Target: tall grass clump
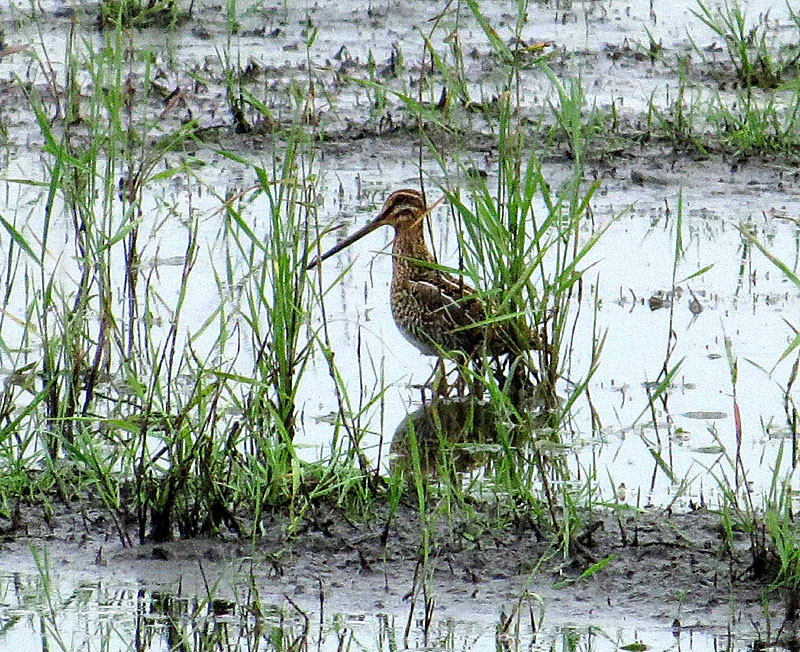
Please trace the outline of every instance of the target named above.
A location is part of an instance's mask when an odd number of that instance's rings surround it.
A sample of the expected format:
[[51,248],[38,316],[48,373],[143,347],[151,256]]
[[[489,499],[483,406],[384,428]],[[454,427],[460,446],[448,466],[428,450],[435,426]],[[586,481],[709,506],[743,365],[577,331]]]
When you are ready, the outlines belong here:
[[[571,334],[576,317],[576,300],[581,292],[583,261],[608,226],[597,228],[588,238],[584,236],[591,201],[598,184],[583,181],[588,147],[598,131],[589,114],[579,77],[562,82],[543,61],[520,60],[490,29],[475,3],[468,3],[489,39],[494,56],[504,62],[504,86],[498,89],[499,113],[495,126],[497,159],[493,188],[482,182],[474,185],[468,200],[452,197],[458,217],[468,237],[462,238],[462,251],[468,269],[489,271],[482,286],[490,294],[496,318],[511,322],[521,340],[531,332],[530,350],[523,353],[536,402],[520,405],[508,391],[489,391],[493,405],[513,415],[513,421],[530,430],[536,442],[530,447],[507,448],[498,469],[503,485],[528,496],[534,487],[540,491],[553,524],[560,528],[576,515],[577,496],[570,496],[569,472],[558,450],[563,444],[573,408],[584,393],[598,364],[603,338],[599,333],[594,338],[583,378],[571,378],[568,385],[562,381],[574,372],[569,356]],[[555,96],[549,106],[549,121],[565,140],[572,170],[560,188],[554,189],[544,174],[537,150],[521,120],[521,70],[536,65],[549,80]],[[524,414],[532,405],[547,417],[532,421]],[[518,41],[523,27],[525,12],[520,11],[516,29]]]
[[[483,29],[500,76],[490,109],[483,112],[483,123],[493,139],[498,164],[484,176],[471,173],[475,167],[448,138],[446,148],[436,145],[443,130],[450,130],[456,112],[436,111],[422,101],[422,88],[428,88],[428,80],[419,80],[420,98],[395,93],[408,109],[417,110],[419,131],[447,179],[441,186],[459,228],[459,269],[466,283],[476,288],[488,312],[485,327],[507,333],[518,349],[516,355],[467,361],[453,356],[462,385],[472,392],[449,403],[435,398],[419,412],[409,416],[405,437],[404,470],[413,478],[423,472],[427,479],[422,487],[414,483],[420,500],[424,531],[453,505],[467,506],[473,495],[492,496],[504,518],[532,522],[558,532],[569,519],[565,543],[578,528],[573,522],[590,492],[572,489],[564,452],[571,415],[599,362],[603,336],[597,333],[587,357],[590,361],[581,378],[574,378],[570,353],[586,258],[607,225],[586,236],[591,200],[598,185],[583,181],[587,149],[597,133],[596,123],[586,119],[589,114],[579,79],[563,82],[534,50],[512,50],[494,29],[475,2],[468,1],[469,17]],[[441,96],[468,99],[470,92],[456,35],[448,37],[449,54],[435,52],[432,35],[424,35],[431,66],[421,66],[444,85]],[[564,183],[554,189],[543,168],[529,125],[552,125],[553,138],[566,143],[571,171]],[[530,121],[523,116],[521,72],[530,68],[538,69],[550,82],[554,94],[546,115]],[[514,41],[520,43],[527,5],[520,1]],[[431,480],[439,481],[440,495],[427,485]],[[443,271],[453,273],[454,269],[441,265]]]
[[[303,463],[296,454],[297,389],[311,354],[313,337],[306,330],[311,278],[304,270],[315,233],[318,176],[307,126],[308,105],[298,106],[295,123],[285,129],[264,165],[228,151],[211,152],[250,172],[255,182],[243,190],[220,193],[185,164],[184,145],[200,146],[195,123],[181,114],[180,102],[151,95],[154,54],[133,48],[119,19],[114,29],[103,32],[97,48],[74,27],[66,47],[64,81],[44,57],[39,63],[47,84],[23,84],[44,142],[45,178],[18,179],[19,187],[44,189],[29,215],[2,216],[2,228],[11,236],[6,269],[7,305],[21,306],[19,316],[8,307],[2,318],[20,325],[16,337],[4,330],[2,345],[3,364],[17,370],[3,397],[2,463],[5,480],[0,508],[13,519],[21,501],[56,494],[62,500],[98,498],[104,502],[123,545],[132,543],[131,522],[139,540],[208,534],[227,529],[237,534],[258,534],[267,510],[288,508],[294,522],[316,496],[333,491],[334,481],[323,482],[326,466]],[[202,191],[219,195],[220,208],[210,216],[222,222],[217,242],[208,242],[194,196]],[[200,327],[192,330],[200,297],[213,300]],[[219,291],[196,271],[210,266]],[[173,195],[164,191],[170,182],[186,190]]]
[[[304,465],[298,457],[294,442],[297,431],[297,390],[310,358],[313,337],[307,328],[312,279],[305,272],[312,241],[316,237],[312,227],[316,220],[316,177],[309,172],[310,158],[300,153],[302,143],[294,140],[273,155],[271,169],[253,166],[258,180],[257,188],[237,201],[229,200],[225,203],[226,215],[222,237],[226,250],[224,268],[216,270],[220,291],[228,297],[220,312],[220,351],[231,347],[224,340],[232,336],[252,352],[252,368],[241,374],[226,373],[224,377],[231,386],[234,410],[242,416],[236,427],[236,439],[228,443],[228,448],[247,456],[238,460],[239,471],[235,475],[235,490],[243,492],[246,504],[253,506],[259,515],[265,507],[289,504],[294,509],[303,491]],[[250,218],[256,206],[262,206],[266,213],[256,229]]]
[[[41,219],[29,221],[40,230],[34,236],[36,269],[26,271],[27,338],[34,331],[41,351],[38,372],[41,386],[32,403],[41,403],[44,421],[17,425],[34,429],[42,440],[45,466],[57,472],[61,459],[75,461],[86,474],[73,489],[94,486],[110,508],[123,541],[128,541],[123,522],[135,512],[143,538],[148,515],[171,513],[177,488],[185,483],[189,414],[197,402],[183,402],[173,387],[183,369],[181,323],[187,284],[197,253],[197,223],[190,218],[184,224],[184,245],[174,247],[180,253],[181,279],[173,296],[164,296],[154,283],[155,277],[145,255],[148,245],[164,224],[145,219],[153,208],[146,198],[146,188],[185,172],[180,165],[164,167],[162,161],[180,150],[195,128],[192,121],[164,128],[165,114],[151,111],[150,60],[145,53],[143,66],[131,59],[124,32],[118,23],[115,30],[103,33],[100,48],[79,37],[75,26],[67,43],[64,92],[59,92],[53,69],[41,62],[48,75],[50,94],[41,94],[33,84],[26,89],[48,156]],[[163,460],[176,464],[179,473],[162,484]],[[66,499],[70,490],[56,472],[59,494]],[[153,452],[155,431],[167,435]],[[166,536],[155,518],[152,522],[159,538]],[[120,478],[136,481],[123,490]],[[159,251],[148,252],[157,261]]]

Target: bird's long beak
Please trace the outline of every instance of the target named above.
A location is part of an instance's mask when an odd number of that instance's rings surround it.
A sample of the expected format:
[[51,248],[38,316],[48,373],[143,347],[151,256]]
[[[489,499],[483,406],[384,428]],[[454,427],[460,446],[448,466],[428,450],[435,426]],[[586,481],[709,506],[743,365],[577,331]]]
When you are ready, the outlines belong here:
[[[308,270],[316,268],[321,263],[325,260],[338,253],[352,244],[381,226],[390,223],[386,219],[392,206],[386,206],[379,215],[360,229],[336,245],[325,253],[309,262],[306,268]],[[427,215],[444,200],[444,195],[432,205],[425,210],[420,217],[421,220]]]
[[312,269],[316,267],[325,260],[338,253],[374,230],[383,225],[384,212],[381,212],[378,216],[354,233],[337,244],[325,253],[320,256],[315,257],[311,262],[309,262],[306,269]]

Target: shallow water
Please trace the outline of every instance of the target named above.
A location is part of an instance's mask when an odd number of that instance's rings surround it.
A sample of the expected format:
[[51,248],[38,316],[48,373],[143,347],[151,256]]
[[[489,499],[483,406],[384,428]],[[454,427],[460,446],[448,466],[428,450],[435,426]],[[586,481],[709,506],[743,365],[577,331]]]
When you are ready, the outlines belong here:
[[[641,437],[656,442],[656,432],[634,424],[648,405],[646,383],[655,380],[664,364],[671,322],[675,340],[670,366],[682,361],[669,398],[669,411],[657,410],[664,448],[678,478],[696,479],[684,500],[712,500],[717,488],[708,471],[730,473],[730,466],[719,462],[720,446],[736,451],[731,378],[724,343],[726,336],[739,363],[737,391],[744,436],[742,456],[756,486],[766,488],[771,480],[770,463],[786,432],[782,393],[794,359],[776,364],[794,335],[784,322],[798,307],[798,291],[760,254],[743,260],[742,238],[735,224],[753,221],[762,242],[768,242],[774,254],[791,265],[797,258],[797,228],[793,222],[765,219],[761,212],[784,211],[792,196],[766,185],[753,192],[746,173],[732,175],[719,164],[689,164],[665,174],[670,186],[643,189],[612,178],[603,185],[603,194],[593,202],[594,218],[599,224],[622,213],[591,253],[585,278],[591,291],[585,293],[573,351],[573,372],[578,379],[590,360],[592,295],[597,291],[600,302],[598,331],[608,331],[600,367],[592,384],[592,399],[603,425],[601,433],[592,433],[587,404],[580,405],[574,423],[577,466],[598,470],[598,483],[608,491],[608,472],[616,484],[625,482],[630,500],[663,505],[671,502],[674,485],[658,471],[652,493],[648,482],[655,463]],[[433,362],[417,353],[395,329],[388,307],[389,256],[373,253],[385,250],[391,236],[387,228],[326,264],[325,276],[333,277],[344,266],[353,263],[343,282],[343,293],[359,300],[327,301],[327,311],[340,352],[355,349],[357,334],[393,389],[386,395],[384,425],[375,421],[375,431],[391,431],[403,421],[416,395],[408,386],[426,380]],[[671,288],[679,193],[683,193],[683,257],[675,274],[682,293],[673,308],[650,309],[647,299]],[[337,360],[348,377],[358,378],[358,360],[345,354]],[[455,240],[444,216],[435,222],[434,232],[447,243]],[[399,179],[393,186],[403,185],[402,172],[383,171],[386,177]],[[703,309],[698,315],[691,311],[692,291]],[[681,282],[705,266],[713,267],[699,278]],[[453,252],[440,258],[446,264],[457,259]],[[353,220],[362,224],[375,210]],[[306,419],[307,437],[315,429]],[[639,421],[650,422],[649,411]]]
[[85,573],[54,573],[47,583],[40,574],[0,573],[0,639],[5,649],[19,651],[56,649],[157,652],[180,649],[193,651],[219,649],[252,652],[287,648],[329,651],[360,649],[389,652],[400,649],[473,650],[477,652],[531,649],[558,652],[606,652],[637,644],[660,650],[746,650],[751,643],[748,637],[733,638],[727,632],[685,624],[681,626],[638,618],[633,622],[622,613],[613,625],[599,626],[578,618],[571,622],[557,614],[547,614],[534,597],[504,605],[501,613],[466,612],[437,606],[434,620],[426,630],[422,611],[413,618],[407,639],[408,607],[403,604],[386,604],[361,611],[356,605],[337,603],[335,589],[327,597],[328,601],[321,615],[316,597],[270,595],[257,600],[241,586],[235,594],[226,586],[213,586],[209,594],[183,595],[180,577],[163,586],[149,586],[130,577],[89,579]]

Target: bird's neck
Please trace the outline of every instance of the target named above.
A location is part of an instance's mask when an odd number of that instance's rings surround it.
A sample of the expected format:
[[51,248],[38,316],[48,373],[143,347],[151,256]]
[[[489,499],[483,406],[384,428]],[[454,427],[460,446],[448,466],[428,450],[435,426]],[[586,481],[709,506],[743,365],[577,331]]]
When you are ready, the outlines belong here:
[[425,262],[435,262],[425,242],[423,226],[423,219],[411,224],[405,225],[401,228],[396,229],[393,247],[394,265],[406,263],[413,260],[417,260]]

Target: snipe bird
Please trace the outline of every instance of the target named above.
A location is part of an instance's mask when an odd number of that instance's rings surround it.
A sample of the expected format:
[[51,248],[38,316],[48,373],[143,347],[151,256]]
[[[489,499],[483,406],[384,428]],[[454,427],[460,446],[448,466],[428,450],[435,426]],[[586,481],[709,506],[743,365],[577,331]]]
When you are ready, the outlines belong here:
[[440,270],[425,243],[423,223],[428,210],[423,195],[414,189],[402,189],[394,192],[388,197],[377,217],[308,265],[309,270],[381,226],[392,226],[395,231],[392,254],[393,260],[390,301],[395,323],[405,338],[425,355],[440,356],[442,352],[459,351],[470,357],[476,356],[484,350],[491,355],[514,353],[532,345],[520,346],[509,328],[487,323],[486,306],[474,289],[461,279]]

